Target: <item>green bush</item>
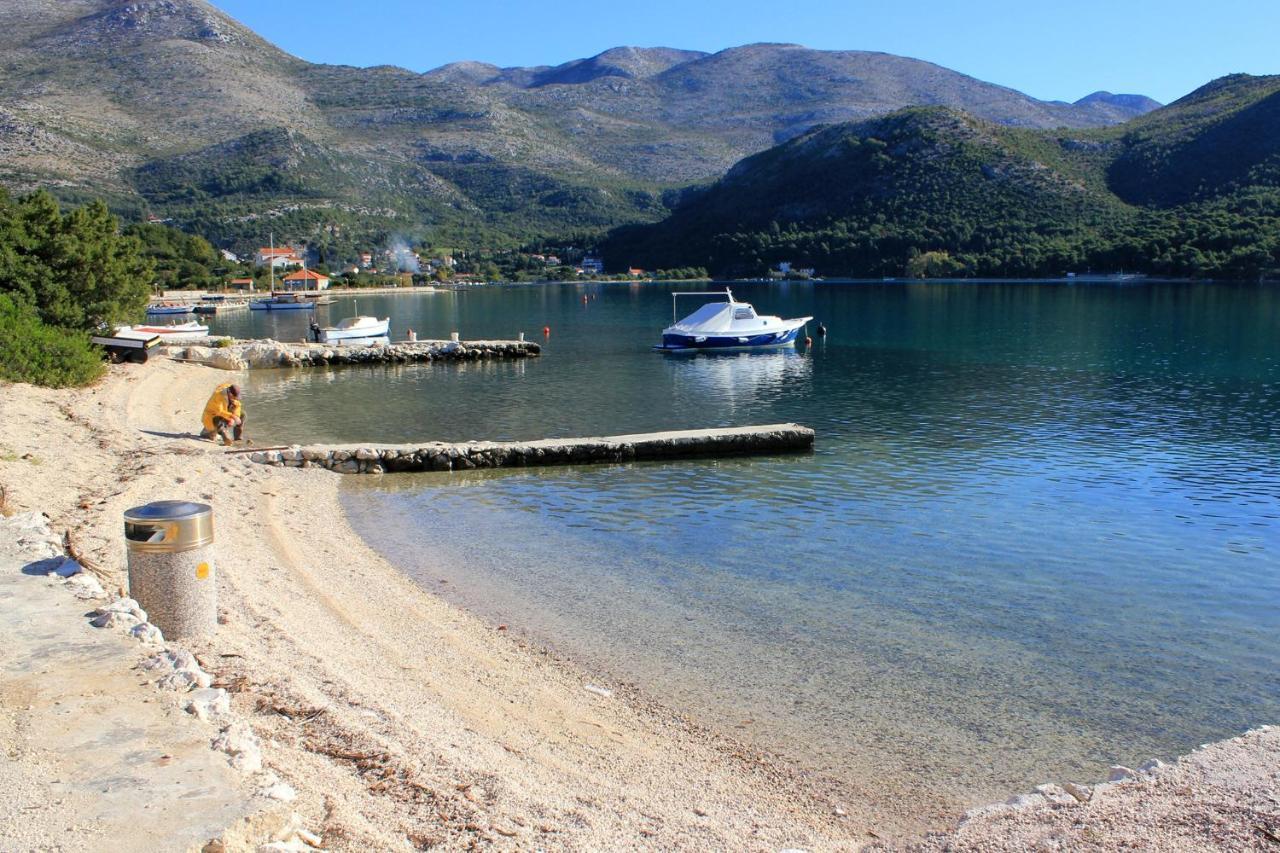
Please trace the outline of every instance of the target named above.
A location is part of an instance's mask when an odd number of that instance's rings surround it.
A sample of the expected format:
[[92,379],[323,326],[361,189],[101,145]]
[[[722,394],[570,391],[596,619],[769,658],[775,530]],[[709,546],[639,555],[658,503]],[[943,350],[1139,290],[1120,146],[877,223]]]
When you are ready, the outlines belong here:
[[88,334],[47,326],[40,322],[34,311],[19,304],[6,295],[0,293],[0,379],[57,388],[86,385],[101,377],[105,369],[101,355],[90,343]]

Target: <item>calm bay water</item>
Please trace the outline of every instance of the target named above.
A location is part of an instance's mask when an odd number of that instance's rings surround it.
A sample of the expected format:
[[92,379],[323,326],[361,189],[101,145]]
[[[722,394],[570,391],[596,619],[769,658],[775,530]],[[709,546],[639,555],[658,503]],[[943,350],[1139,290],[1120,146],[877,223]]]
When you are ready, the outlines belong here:
[[[818,430],[817,452],[807,457],[347,479],[343,503],[362,536],[432,590],[759,745],[776,749],[891,808],[940,810],[1001,797],[1050,779],[1096,780],[1110,763],[1173,755],[1280,715],[1280,289],[1241,285],[884,284],[735,287],[762,312],[817,316],[832,332],[810,351],[672,358],[647,351],[671,316],[669,287],[624,285],[523,287],[359,299],[360,313],[391,314],[397,336],[410,325],[423,337],[506,337],[553,328],[543,358],[520,362],[255,374],[248,386],[249,420],[259,441],[494,439],[598,434],[795,420]],[[215,331],[303,337],[305,317],[247,315],[215,321]],[[328,309],[334,319],[351,314],[349,301]]]

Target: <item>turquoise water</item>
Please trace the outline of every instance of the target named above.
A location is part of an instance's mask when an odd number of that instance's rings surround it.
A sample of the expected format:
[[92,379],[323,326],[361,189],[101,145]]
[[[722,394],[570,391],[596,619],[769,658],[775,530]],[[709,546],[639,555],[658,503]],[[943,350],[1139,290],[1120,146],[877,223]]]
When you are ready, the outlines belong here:
[[819,317],[832,331],[810,351],[674,358],[647,351],[672,313],[665,287],[652,286],[553,286],[360,299],[360,306],[428,336],[510,337],[552,326],[544,357],[524,362],[258,374],[247,387],[250,417],[259,437],[285,441],[516,438],[794,421],[815,427],[819,443],[810,457],[348,479],[343,503],[361,535],[427,587],[745,740],[775,750],[892,810],[930,815],[1017,792],[1049,779],[1096,780],[1109,765],[1171,755],[1280,717],[1280,289],[1247,285],[793,284],[734,288],[763,312]]

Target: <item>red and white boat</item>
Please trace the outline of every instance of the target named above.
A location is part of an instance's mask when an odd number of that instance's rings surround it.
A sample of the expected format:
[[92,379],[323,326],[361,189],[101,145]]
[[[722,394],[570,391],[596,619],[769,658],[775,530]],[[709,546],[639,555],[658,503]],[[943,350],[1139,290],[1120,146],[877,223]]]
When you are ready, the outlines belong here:
[[207,337],[209,333],[209,326],[193,321],[181,324],[163,325],[138,325],[121,327],[116,334],[121,334],[129,332],[160,336],[164,341],[183,340],[192,340]]

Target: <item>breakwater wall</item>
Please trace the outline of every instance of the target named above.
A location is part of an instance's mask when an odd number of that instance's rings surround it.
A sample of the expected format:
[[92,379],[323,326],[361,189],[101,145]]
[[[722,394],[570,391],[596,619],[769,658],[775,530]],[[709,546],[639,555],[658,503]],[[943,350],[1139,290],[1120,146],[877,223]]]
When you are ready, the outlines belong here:
[[227,345],[214,338],[161,346],[157,353],[171,357],[227,370],[236,370],[357,364],[397,364],[439,361],[468,361],[538,357],[541,353],[540,345],[531,341],[422,341],[372,345],[337,346],[311,343],[287,343],[270,340],[234,341]]
[[250,461],[280,467],[320,467],[344,474],[426,471],[447,471],[492,468],[611,463],[635,461],[773,454],[812,451],[816,433],[810,428],[790,423],[747,427],[677,431],[604,437],[549,439],[521,442],[478,442],[456,443],[435,442],[419,445],[369,445],[307,446],[255,451],[249,454]]

